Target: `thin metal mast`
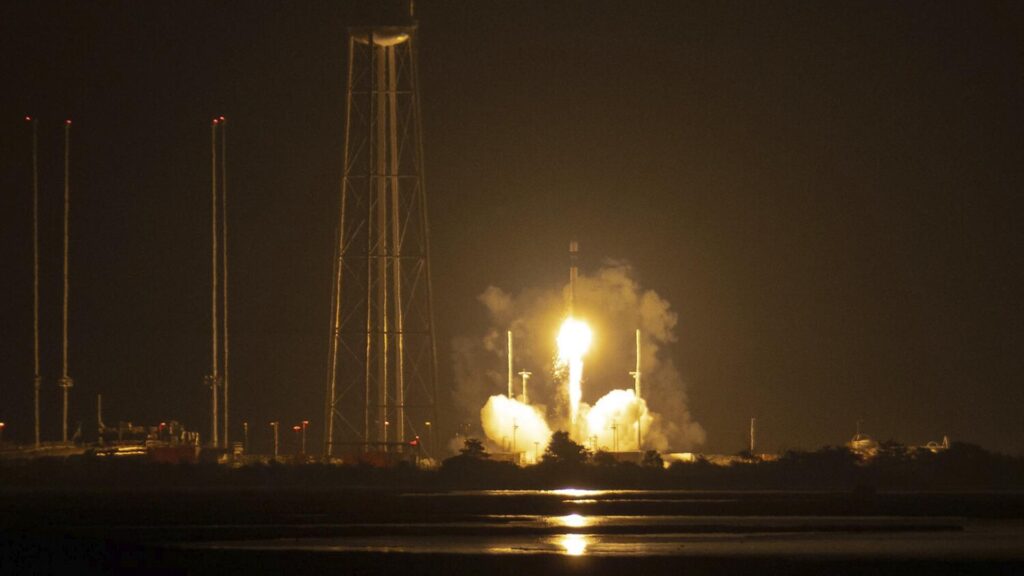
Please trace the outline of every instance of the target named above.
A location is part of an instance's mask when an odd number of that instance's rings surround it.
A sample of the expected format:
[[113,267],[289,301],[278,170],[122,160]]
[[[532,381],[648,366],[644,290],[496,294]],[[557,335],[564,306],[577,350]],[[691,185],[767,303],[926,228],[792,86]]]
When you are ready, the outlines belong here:
[[[341,338],[341,299],[342,283],[344,278],[342,256],[345,249],[345,222],[347,199],[349,188],[347,178],[343,178],[341,189],[341,200],[339,208],[339,224],[334,259],[334,284],[332,292],[330,349],[329,358],[329,369],[325,405],[324,423],[325,427],[323,453],[328,457],[333,455],[335,417],[340,415],[337,405],[337,375],[339,347]],[[347,93],[345,115],[345,127],[351,126],[353,87],[353,65],[354,59],[351,55],[355,47],[354,38],[349,34],[348,48],[349,54],[347,72]],[[349,149],[351,138],[350,131],[346,129],[343,153],[343,173],[348,175],[350,167]],[[368,406],[364,406],[364,422],[368,422]],[[364,439],[368,432],[364,427]]]
[[752,457],[755,453],[756,447],[756,417],[752,417],[750,420],[750,429],[749,436],[750,434],[749,450]]
[[40,404],[41,376],[39,338],[39,246],[38,187],[38,128],[36,119],[29,117],[25,117],[32,125],[32,155],[33,215],[33,347],[34,369],[33,385],[34,397],[34,443],[36,448],[41,447],[40,420]]
[[67,443],[69,400],[69,393],[74,381],[69,377],[68,358],[68,321],[69,299],[69,224],[70,190],[69,176],[70,166],[70,142],[71,120],[66,120],[64,134],[64,208],[63,231],[63,291],[62,314],[62,353],[61,376],[58,382],[62,392],[62,442]]
[[[374,262],[372,242],[374,221],[373,216],[372,184],[375,172],[375,148],[369,144],[367,151],[367,172],[366,179],[367,209],[368,213],[366,222],[367,232],[367,253],[366,298],[367,302],[366,314],[365,383],[364,410],[364,447],[368,450],[371,439],[370,430],[370,409],[373,379],[371,366],[373,350],[374,310],[372,305],[373,297],[373,266]],[[372,29],[368,33],[370,86],[366,93],[369,101],[365,112],[367,124],[372,122],[374,106],[375,67],[374,33]],[[369,131],[372,136],[372,125]],[[383,420],[379,414],[378,419]]]
[[226,155],[226,120],[224,116],[219,116],[219,123],[221,142],[220,168],[222,209],[221,220],[223,241],[221,249],[222,253],[223,323],[223,445],[226,448],[230,447],[229,426],[229,328],[228,257],[228,237]]
[[[429,366],[428,370],[430,402],[429,411],[435,426],[439,421],[437,407],[437,354],[433,307],[434,297],[430,260],[430,232],[422,134],[422,107],[420,99],[416,34],[412,33],[408,39],[410,58],[410,85],[412,94],[413,122],[416,136],[415,141],[415,151],[414,168],[419,177],[417,189],[417,198],[419,205],[419,210],[422,251],[421,261],[426,282],[426,319],[429,342]],[[409,19],[415,18],[414,0],[409,1]]]
[[394,46],[385,47],[387,56],[388,82],[385,94],[389,101],[388,111],[389,136],[388,140],[389,146],[388,168],[390,179],[392,214],[392,226],[391,259],[395,338],[396,342],[394,383],[395,393],[396,425],[395,437],[398,442],[405,442],[405,404],[404,357],[405,359],[401,263],[402,253],[400,186],[400,161],[398,149],[398,117],[397,94],[398,88],[396,55]]
[[387,96],[388,88],[386,84],[387,48],[383,47],[378,50],[375,43],[371,41],[371,48],[376,54],[374,83],[376,87],[376,117],[377,125],[375,178],[377,183],[376,198],[377,238],[375,263],[377,267],[378,281],[377,287],[379,303],[376,330],[379,336],[380,356],[378,360],[379,382],[378,387],[379,409],[378,421],[379,429],[378,441],[384,443],[386,450],[389,439],[389,386],[390,337],[388,275],[389,251],[387,197],[388,179],[384,176],[388,174],[387,157]]
[[[334,417],[336,413],[335,401],[337,382],[336,372],[338,357],[338,348],[340,337],[340,312],[338,296],[340,289],[338,278],[340,273],[338,240],[336,241],[332,276],[334,280],[334,287],[331,292],[331,308],[328,367],[327,380],[325,388],[324,413],[324,434],[322,442],[322,453],[325,459],[333,457],[333,449]],[[336,236],[341,236],[340,230]]]
[[635,387],[636,413],[637,450],[642,451],[641,411],[641,332],[639,328],[636,331],[636,370],[630,373],[634,378]]
[[219,383],[218,348],[218,325],[219,321],[217,304],[218,296],[218,249],[217,206],[217,145],[216,140],[218,120],[214,119],[211,124],[211,274],[211,373],[208,379],[211,390],[211,446],[217,448],[219,443],[218,422],[218,387]]

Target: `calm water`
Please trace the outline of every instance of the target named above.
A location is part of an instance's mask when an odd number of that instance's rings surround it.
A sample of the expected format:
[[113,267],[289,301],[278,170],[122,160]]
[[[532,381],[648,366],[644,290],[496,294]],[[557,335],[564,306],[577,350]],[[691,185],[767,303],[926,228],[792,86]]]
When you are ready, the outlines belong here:
[[419,554],[614,556],[788,557],[958,560],[983,559],[991,561],[1024,559],[1024,520],[1011,518],[985,518],[929,514],[908,506],[906,515],[854,513],[858,510],[840,505],[818,495],[709,493],[674,491],[613,491],[568,489],[556,491],[491,491],[401,495],[411,510],[434,510],[420,521],[362,522],[332,522],[330,518],[309,517],[302,526],[329,531],[330,535],[300,536],[283,531],[281,537],[211,539],[182,545],[190,549]]

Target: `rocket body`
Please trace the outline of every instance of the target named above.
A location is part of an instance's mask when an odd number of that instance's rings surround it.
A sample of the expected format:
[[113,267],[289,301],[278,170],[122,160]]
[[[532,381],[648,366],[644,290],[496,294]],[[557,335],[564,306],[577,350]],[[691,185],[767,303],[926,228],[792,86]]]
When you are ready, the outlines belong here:
[[574,308],[576,293],[576,285],[578,272],[577,270],[578,244],[576,240],[571,240],[569,247],[570,260],[569,283],[569,291],[568,314],[570,318],[574,316]]

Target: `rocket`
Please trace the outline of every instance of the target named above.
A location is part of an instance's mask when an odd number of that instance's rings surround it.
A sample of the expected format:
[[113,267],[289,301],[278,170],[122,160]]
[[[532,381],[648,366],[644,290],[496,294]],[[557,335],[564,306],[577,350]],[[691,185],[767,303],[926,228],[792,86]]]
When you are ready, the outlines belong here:
[[576,240],[571,240],[569,246],[570,263],[569,276],[569,292],[568,315],[571,318],[574,314],[574,306],[576,294],[577,268],[578,248],[578,244]]

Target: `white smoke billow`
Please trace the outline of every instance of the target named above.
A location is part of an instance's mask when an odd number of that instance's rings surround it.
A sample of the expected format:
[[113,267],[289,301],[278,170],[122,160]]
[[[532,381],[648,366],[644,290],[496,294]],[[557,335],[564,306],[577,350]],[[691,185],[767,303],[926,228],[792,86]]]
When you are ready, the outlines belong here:
[[[648,437],[654,417],[648,410],[646,402],[642,397],[638,403],[633,390],[612,390],[602,397],[591,407],[584,407],[583,411],[592,446],[596,449],[625,451],[638,449],[636,426],[639,422],[642,441],[647,447],[657,444]],[[664,443],[664,437],[657,438],[657,443]]]
[[542,407],[531,406],[503,395],[495,395],[490,397],[480,412],[481,420],[485,434],[489,440],[505,451],[523,451],[533,455],[539,451],[534,448],[539,446],[540,453],[546,446],[552,433],[545,419]]
[[[691,450],[705,441],[705,431],[689,414],[685,384],[671,359],[664,354],[664,346],[675,340],[677,317],[668,303],[652,290],[641,289],[628,265],[611,261],[591,275],[580,274],[577,284],[574,316],[588,325],[593,334],[583,371],[577,428],[572,431],[566,369],[558,369],[556,339],[565,318],[565,287],[535,288],[512,294],[491,285],[478,298],[487,307],[492,327],[483,337],[457,339],[454,343],[456,397],[465,415],[480,414],[483,430],[493,447],[500,449],[509,447],[513,417],[517,428],[517,450],[532,451],[534,441],[545,447],[552,429],[568,430],[579,441],[599,449],[635,450],[638,410],[644,449]],[[515,336],[515,371],[528,370],[534,373],[529,382],[530,405],[497,394],[507,389],[505,331],[510,328]],[[640,328],[642,336],[642,398],[637,404],[629,371],[635,369],[635,329]],[[522,383],[517,378],[517,395]]]

